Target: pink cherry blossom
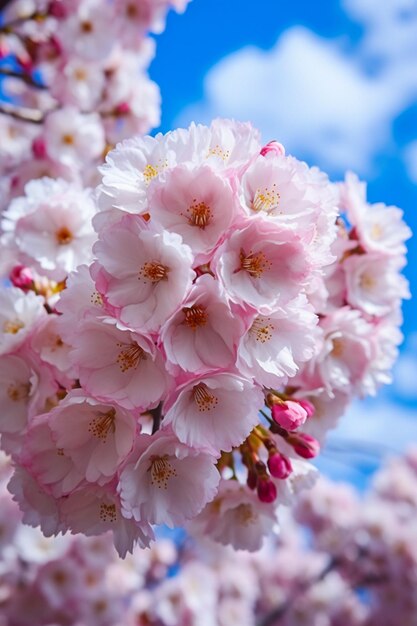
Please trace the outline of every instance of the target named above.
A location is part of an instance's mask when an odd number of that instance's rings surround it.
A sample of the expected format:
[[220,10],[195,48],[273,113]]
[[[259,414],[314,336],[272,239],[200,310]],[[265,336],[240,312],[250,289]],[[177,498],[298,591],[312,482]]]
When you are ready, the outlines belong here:
[[[118,488],[121,498],[123,514],[138,521],[147,520],[152,524],[166,524],[170,526],[183,524],[197,515],[207,502],[211,501],[216,494],[220,476],[215,466],[215,458],[183,444],[168,432],[160,432],[153,436],[141,435],[137,440],[136,448],[121,473]],[[204,482],[199,478],[204,475]]]
[[78,370],[82,386],[88,393],[100,400],[114,402],[125,408],[145,410],[156,406],[166,393],[170,385],[170,379],[165,370],[162,355],[147,336],[120,329],[111,318],[105,318],[104,320],[94,319],[86,320],[80,327],[77,335],[73,339],[73,349],[71,357]]
[[149,332],[158,331],[160,327],[181,305],[190,288],[194,273],[191,268],[192,257],[190,248],[183,243],[178,234],[155,230],[139,217],[126,216],[114,227],[104,232],[101,238],[94,247],[100,264],[108,275],[107,282],[106,296],[110,304],[118,308],[120,320],[128,327],[141,332],[145,331]]
[[258,310],[272,311],[274,307],[285,305],[296,296],[307,282],[311,269],[306,251],[301,241],[292,231],[262,220],[249,220],[241,225],[219,248],[214,259],[215,271],[233,302],[250,305]]
[[383,257],[379,253],[371,253],[364,255],[350,255],[343,264],[346,273],[347,293],[347,300],[353,307],[358,308],[368,315],[382,316],[389,313],[392,309],[394,304],[402,299],[410,297],[407,280],[398,273],[404,264],[401,258],[394,259],[388,256]]
[[266,387],[277,387],[295,375],[301,364],[312,358],[317,350],[318,331],[315,327],[318,320],[305,296],[301,295],[283,308],[278,309],[266,315],[258,315],[249,317],[248,329],[239,343],[237,364],[240,371],[253,378]]
[[65,523],[73,533],[82,533],[88,536],[100,535],[109,530],[113,532],[115,546],[120,556],[124,558],[127,552],[132,552],[134,546],[137,542],[142,547],[147,547],[154,536],[150,525],[144,521],[139,522],[122,516],[119,499],[110,487],[91,486],[76,491],[61,503],[60,511]]
[[49,425],[56,447],[72,460],[75,466],[89,482],[107,482],[113,477],[116,471],[132,449],[136,433],[136,421],[131,413],[118,407],[103,404],[76,390],[69,393],[63,401],[48,414]]
[[186,244],[190,247],[196,257],[196,264],[207,262],[215,248],[221,243],[230,226],[236,211],[236,199],[228,181],[220,177],[209,166],[194,167],[189,164],[184,164],[168,171],[151,185],[149,191],[149,210],[152,220],[156,219],[162,227],[169,231],[178,233]]
[[8,288],[2,287],[0,290],[0,354],[4,354],[15,352],[25,341],[30,335],[34,328],[39,325],[41,321],[46,315],[43,305],[43,298],[36,296],[33,292],[25,293],[17,288]]
[[270,530],[272,525],[276,522],[274,508],[271,503],[260,502],[255,494],[237,481],[221,481],[218,496],[213,502],[208,504],[190,527],[196,535],[207,536],[224,545],[230,544],[236,549],[240,549],[253,551],[257,550],[262,546],[263,540]]
[[236,346],[243,331],[243,325],[238,316],[233,315],[224,293],[217,281],[209,275],[203,275],[197,279],[187,298],[183,303],[181,309],[172,316],[163,327],[161,331],[161,339],[169,364],[177,365],[183,370],[197,374],[204,373],[220,366],[225,368],[233,366],[236,360]]
[[[196,449],[203,449],[212,454],[218,456],[221,450],[228,451],[243,442],[253,428],[258,422],[258,412],[264,402],[264,397],[260,388],[249,381],[237,375],[229,373],[214,373],[190,381],[181,388],[175,400],[165,415],[164,424],[170,425],[180,441]],[[240,400],[244,396],[244,403]]]

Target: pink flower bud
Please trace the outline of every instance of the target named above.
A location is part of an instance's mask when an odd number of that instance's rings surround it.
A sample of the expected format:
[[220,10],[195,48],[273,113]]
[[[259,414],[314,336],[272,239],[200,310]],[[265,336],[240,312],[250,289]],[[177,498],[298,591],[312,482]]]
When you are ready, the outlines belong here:
[[62,19],[66,18],[68,14],[68,10],[64,4],[61,0],[52,0],[49,5],[48,9],[49,15],[50,15],[58,19]]
[[267,463],[271,475],[276,478],[281,479],[286,479],[291,473],[293,469],[289,458],[282,454],[276,451],[270,455]]
[[42,137],[38,137],[33,140],[32,145],[32,151],[35,157],[41,159],[45,158],[47,156],[46,145],[44,140]]
[[307,434],[303,433],[295,433],[290,435],[286,440],[293,448],[296,453],[303,458],[308,459],[313,458],[319,454],[320,450],[320,445],[318,441],[313,437]]
[[34,280],[33,275],[31,269],[22,265],[19,265],[14,267],[11,271],[10,276],[10,280],[13,285],[25,291],[31,288]]
[[308,416],[307,411],[297,402],[288,399],[287,401],[273,404],[271,410],[272,417],[276,423],[277,423],[283,428],[290,431],[295,430],[305,422]]
[[258,481],[257,490],[257,494],[260,501],[266,503],[271,503],[275,501],[277,497],[277,490],[275,484],[271,480],[266,477],[261,477]]
[[129,113],[130,113],[131,109],[129,104],[127,102],[123,102],[116,106],[116,113],[119,115],[125,115]]
[[261,149],[260,153],[262,156],[266,156],[268,154],[272,153],[275,155],[284,156],[285,154],[285,150],[284,146],[280,143],[274,140],[268,143]]
[[307,413],[307,418],[308,418],[312,417],[315,412],[315,408],[313,404],[307,400],[303,399],[297,399],[297,401],[300,405],[303,409],[304,408]]

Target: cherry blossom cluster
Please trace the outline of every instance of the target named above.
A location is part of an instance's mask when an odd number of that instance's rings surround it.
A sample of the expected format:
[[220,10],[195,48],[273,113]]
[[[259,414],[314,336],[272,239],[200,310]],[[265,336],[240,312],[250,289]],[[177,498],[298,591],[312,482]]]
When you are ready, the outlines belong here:
[[118,553],[125,555],[134,545],[149,546],[154,525],[192,526],[194,532],[232,546],[256,551],[277,521],[277,507],[314,482],[317,470],[307,461],[317,455],[325,435],[355,396],[375,393],[378,385],[388,382],[400,339],[401,299],[408,296],[407,282],[401,275],[408,232],[398,208],[367,204],[362,186],[352,175],[341,185],[331,184],[325,174],[287,155],[275,140],[262,148],[257,131],[248,124],[216,119],[209,127],[192,125],[163,135],[125,140],[107,155],[95,194],[60,180],[31,181],[4,213],[1,238],[13,286],[0,290],[0,396],[4,410],[0,418],[3,448],[12,455],[17,469],[10,486],[28,524],[40,525],[46,536],[68,530],[94,536],[112,529]]
[[109,148],[122,139],[137,133],[145,134],[160,123],[160,88],[148,77],[147,69],[154,55],[155,41],[147,36],[149,32],[159,33],[164,29],[166,12],[171,7],[183,12],[189,0],[11,0],[3,12],[0,27],[0,76],[3,94],[9,95],[11,102],[0,103],[0,128],[2,139],[0,166],[1,209],[8,205],[8,199],[21,195],[26,182],[44,176],[59,177],[71,182],[80,180],[85,185],[97,185],[96,168]]
[[[14,626],[64,624],[71,626],[182,626],[186,624],[203,624],[207,626],[306,626],[393,626],[416,623],[415,579],[417,575],[416,528],[417,451],[413,449],[404,456],[388,462],[377,474],[370,488],[362,498],[350,485],[320,479],[312,489],[304,493],[295,508],[295,518],[286,510],[282,520],[280,536],[253,554],[232,550],[206,540],[195,543],[186,538],[176,542],[161,538],[147,551],[136,549],[124,560],[117,558],[110,534],[92,538],[64,536],[45,538],[39,530],[21,524],[19,509],[4,487],[11,470],[2,459],[0,493],[0,555],[1,625]],[[310,531],[306,547],[305,528]]]

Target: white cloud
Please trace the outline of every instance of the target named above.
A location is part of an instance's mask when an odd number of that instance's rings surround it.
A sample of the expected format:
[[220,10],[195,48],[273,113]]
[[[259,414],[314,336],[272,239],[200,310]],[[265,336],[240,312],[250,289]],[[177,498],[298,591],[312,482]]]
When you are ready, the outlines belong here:
[[383,396],[377,399],[354,402],[346,414],[341,420],[339,425],[329,438],[329,442],[346,442],[346,446],[355,450],[355,442],[359,451],[368,449],[371,453],[380,451],[381,455],[392,452],[400,452],[406,449],[409,444],[417,441],[417,413],[415,409],[406,407]]
[[367,25],[366,33],[355,52],[344,50],[339,43],[321,38],[305,28],[294,27],[284,32],[271,50],[264,51],[254,47],[246,47],[224,58],[208,72],[205,83],[205,99],[185,110],[178,121],[180,125],[187,125],[192,120],[205,123],[218,116],[249,120],[261,129],[265,141],[275,138],[283,142],[288,151],[317,163],[334,174],[352,168],[362,174],[369,172],[375,155],[390,145],[393,120],[417,98],[417,12],[410,14],[410,0],[391,0],[381,6],[379,0],[345,0],[347,11]]

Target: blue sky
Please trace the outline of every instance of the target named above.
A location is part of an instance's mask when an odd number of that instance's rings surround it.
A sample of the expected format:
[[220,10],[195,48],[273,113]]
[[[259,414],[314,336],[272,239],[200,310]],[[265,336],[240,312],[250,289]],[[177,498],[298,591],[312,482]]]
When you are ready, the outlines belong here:
[[[169,14],[166,31],[158,38],[157,56],[151,67],[151,76],[160,86],[162,93],[162,122],[160,130],[164,132],[193,120],[205,123],[218,116],[249,120],[261,128],[265,142],[273,138],[282,141],[289,152],[325,169],[334,180],[342,179],[345,169],[355,170],[367,182],[369,199],[399,206],[404,210],[406,222],[417,232],[417,0],[325,0],[317,4],[306,0],[260,0],[256,3],[240,0],[193,0],[184,15]],[[366,442],[381,451],[402,449],[409,441],[417,441],[417,318],[414,301],[405,302],[403,328],[406,338],[395,372],[394,384],[379,395],[377,400],[356,403],[333,438],[333,448],[340,439]],[[331,473],[358,480],[358,472],[368,472],[375,462],[359,452],[345,461],[328,452],[328,466]],[[408,266],[405,271],[414,293],[417,288],[417,247],[414,238],[409,242]]]

